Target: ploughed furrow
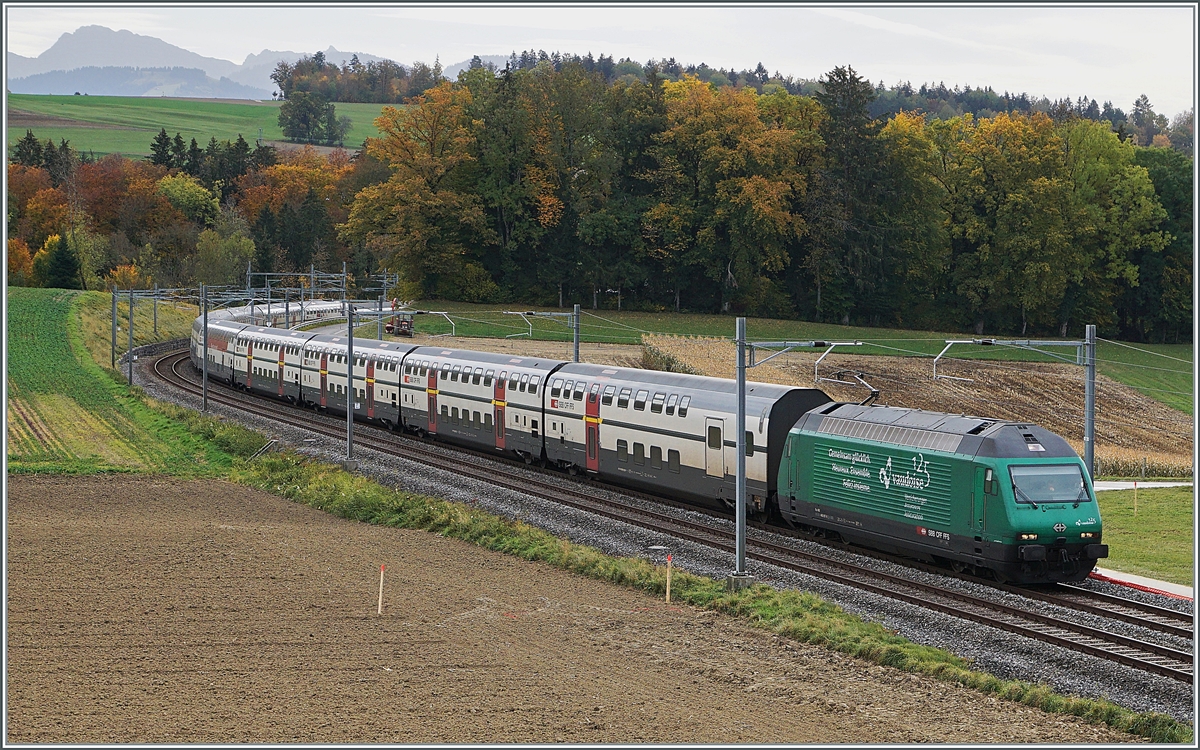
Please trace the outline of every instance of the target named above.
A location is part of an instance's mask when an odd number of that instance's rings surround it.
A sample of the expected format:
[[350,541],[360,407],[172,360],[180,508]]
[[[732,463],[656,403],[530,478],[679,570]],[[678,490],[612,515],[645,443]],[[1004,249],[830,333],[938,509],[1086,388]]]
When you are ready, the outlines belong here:
[[[763,539],[747,539],[747,556],[762,562],[826,579],[901,601],[1190,683],[1193,677],[1193,657],[1190,653],[1000,603],[965,593],[809,553]],[[356,433],[355,440],[358,445],[524,493],[724,551],[734,552],[733,536],[726,519],[710,523],[680,519],[631,502],[621,502],[591,493],[585,485],[569,489],[509,470],[504,461],[479,462],[480,453],[464,451],[460,460],[427,450],[421,441],[402,437],[381,429],[366,429]],[[269,419],[330,437],[344,438],[345,427],[274,400],[214,387],[210,381],[209,398]],[[189,360],[187,351],[160,358],[154,365],[155,374],[173,385],[197,394],[201,388],[178,371]],[[1024,590],[1013,587],[1014,592],[1024,594]]]

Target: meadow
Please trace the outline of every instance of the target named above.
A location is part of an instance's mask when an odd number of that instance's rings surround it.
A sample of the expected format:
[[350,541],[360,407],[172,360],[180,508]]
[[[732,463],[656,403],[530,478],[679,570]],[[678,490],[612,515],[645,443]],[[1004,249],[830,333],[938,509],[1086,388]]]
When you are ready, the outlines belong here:
[[1194,515],[1194,495],[1192,487],[1171,487],[1167,488],[1139,489],[1136,493],[1132,490],[1106,491],[1097,493],[1103,526],[1103,539],[1110,547],[1110,558],[1100,561],[1102,567],[1189,586],[1193,585],[1195,550],[1193,531]]
[[[20,473],[166,472],[187,476],[207,476],[229,470],[230,456],[162,412],[151,408],[136,390],[132,392],[109,368],[110,298],[103,293],[9,287],[8,292],[8,445],[8,472]],[[150,304],[135,305],[135,330],[144,329],[135,346],[153,339]],[[169,306],[160,306],[160,336],[171,338],[184,314],[171,315]],[[81,312],[90,309],[91,326],[80,326]]]
[[[63,96],[10,94],[8,148],[31,129],[39,139],[66,139],[80,152],[93,152],[98,156],[115,153],[131,156],[149,156],[151,139],[164,127],[172,138],[177,131],[186,141],[194,137],[202,147],[212,138],[234,141],[239,134],[253,144],[261,128],[264,140],[277,141],[284,139],[278,124],[279,102],[185,99],[154,97]],[[379,135],[372,122],[383,106],[375,104],[338,103],[337,113],[351,118],[354,125],[344,141],[348,149],[356,149],[365,138]],[[11,110],[19,110],[21,114],[15,118]]]

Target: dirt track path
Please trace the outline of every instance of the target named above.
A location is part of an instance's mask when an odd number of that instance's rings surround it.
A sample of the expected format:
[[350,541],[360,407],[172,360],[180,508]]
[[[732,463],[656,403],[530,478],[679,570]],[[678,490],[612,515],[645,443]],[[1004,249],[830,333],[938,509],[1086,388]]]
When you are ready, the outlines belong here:
[[[345,521],[276,497],[223,483],[119,477],[10,477],[8,507],[8,742],[66,743],[157,742],[545,742],[824,743],[937,742],[1122,742],[1131,737],[778,638],[719,615],[668,605],[645,596],[426,533],[386,529]],[[380,563],[389,567],[383,616],[375,616]]]

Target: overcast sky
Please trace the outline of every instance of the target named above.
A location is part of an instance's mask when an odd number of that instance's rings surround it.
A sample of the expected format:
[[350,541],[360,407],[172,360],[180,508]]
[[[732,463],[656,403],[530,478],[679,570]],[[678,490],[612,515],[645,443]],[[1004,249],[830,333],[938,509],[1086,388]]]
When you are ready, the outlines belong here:
[[317,51],[332,46],[340,50],[365,52],[403,62],[440,60],[446,66],[475,55],[504,54],[525,49],[614,55],[639,60],[672,57],[685,64],[705,62],[713,67],[753,68],[760,61],[772,72],[815,79],[836,66],[849,64],[872,81],[971,85],[1056,98],[1086,96],[1129,110],[1136,97],[1145,92],[1158,112],[1171,116],[1194,106],[1196,17],[1191,6],[872,7],[847,5],[754,7],[610,5],[539,7],[404,6],[188,7],[154,6],[98,7],[7,4],[6,49],[25,56],[39,56],[63,34],[91,24],[152,36],[200,54],[242,63],[247,54],[271,50]]

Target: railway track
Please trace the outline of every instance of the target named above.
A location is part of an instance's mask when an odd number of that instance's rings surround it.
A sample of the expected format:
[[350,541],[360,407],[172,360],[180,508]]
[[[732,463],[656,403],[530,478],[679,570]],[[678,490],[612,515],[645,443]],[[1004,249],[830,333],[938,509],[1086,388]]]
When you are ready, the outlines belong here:
[[[747,539],[747,556],[756,560],[895,599],[1188,683],[1194,679],[1193,653],[1034,612],[902,576],[882,573],[763,539]],[[617,501],[589,492],[586,484],[572,489],[508,470],[508,461],[480,452],[463,450],[461,459],[427,451],[422,441],[377,428],[356,431],[355,440],[358,445],[463,476],[732,553],[735,545],[728,524],[689,521],[639,505]],[[1192,616],[1071,586],[1045,591],[998,586],[1013,593],[1190,639]],[[218,386],[210,380],[209,399],[273,421],[337,439],[345,436],[345,424],[312,415],[287,404]],[[191,367],[187,350],[162,356],[152,364],[157,377],[171,385],[197,395],[201,390],[195,378],[183,375],[179,370]]]

